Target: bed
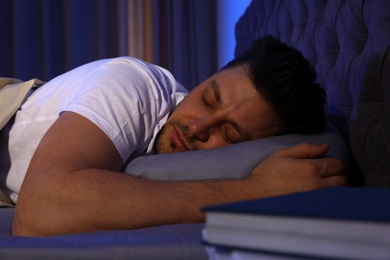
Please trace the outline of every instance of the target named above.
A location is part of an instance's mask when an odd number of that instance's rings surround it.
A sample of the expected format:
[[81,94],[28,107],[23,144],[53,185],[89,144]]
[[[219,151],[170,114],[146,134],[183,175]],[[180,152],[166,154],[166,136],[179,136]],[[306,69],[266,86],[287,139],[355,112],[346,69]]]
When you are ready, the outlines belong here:
[[[274,0],[253,0],[236,25],[236,55],[240,54],[257,37],[271,35],[297,48],[309,59],[317,70],[319,83],[325,88],[328,96],[328,111],[329,125],[325,132],[312,136],[289,135],[247,142],[213,150],[182,153],[175,155],[163,155],[139,157],[127,166],[126,171],[146,178],[159,179],[197,179],[229,177],[234,178],[242,178],[249,174],[253,167],[275,150],[304,141],[315,143],[327,142],[331,144],[329,155],[343,160],[351,181],[351,185],[373,187],[390,187],[390,181],[390,133],[389,101],[390,69],[389,49],[390,43],[390,2],[386,0],[369,1],[359,0],[344,1],[340,0],[304,0],[300,1]],[[0,259],[208,259],[207,254],[201,243],[202,224],[185,224],[161,226],[132,230],[113,230],[36,238],[11,236],[14,208],[0,208]],[[200,165],[202,174],[198,174]]]

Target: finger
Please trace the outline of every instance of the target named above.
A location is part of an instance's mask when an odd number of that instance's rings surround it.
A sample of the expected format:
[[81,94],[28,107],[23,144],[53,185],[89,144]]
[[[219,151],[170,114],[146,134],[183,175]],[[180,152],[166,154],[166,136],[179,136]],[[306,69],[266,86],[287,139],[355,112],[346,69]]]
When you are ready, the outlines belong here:
[[320,174],[322,178],[324,178],[337,175],[343,175],[344,173],[344,168],[343,164],[341,160],[336,158],[323,158],[319,159],[316,159],[311,162],[314,163],[320,168]]
[[338,175],[339,176],[334,176],[328,177],[323,179],[323,183],[325,187],[343,186],[347,186],[348,184],[348,180],[346,176],[342,176]]
[[329,145],[325,144],[317,145],[306,143],[303,143],[296,145],[286,148],[280,150],[275,153],[275,156],[293,158],[299,159],[308,158],[318,158],[324,155],[329,149]]

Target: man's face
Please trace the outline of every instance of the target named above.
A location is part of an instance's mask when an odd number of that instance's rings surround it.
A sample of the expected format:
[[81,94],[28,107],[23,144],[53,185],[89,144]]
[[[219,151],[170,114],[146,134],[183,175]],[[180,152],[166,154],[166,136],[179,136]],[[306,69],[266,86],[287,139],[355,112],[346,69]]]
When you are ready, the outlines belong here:
[[263,100],[256,90],[253,83],[246,74],[243,67],[239,66],[233,68],[220,71],[205,81],[188,94],[173,112],[160,132],[155,145],[156,151],[159,153],[181,152],[191,150],[215,148],[231,144],[273,135],[276,133],[280,125],[279,121],[269,105]]

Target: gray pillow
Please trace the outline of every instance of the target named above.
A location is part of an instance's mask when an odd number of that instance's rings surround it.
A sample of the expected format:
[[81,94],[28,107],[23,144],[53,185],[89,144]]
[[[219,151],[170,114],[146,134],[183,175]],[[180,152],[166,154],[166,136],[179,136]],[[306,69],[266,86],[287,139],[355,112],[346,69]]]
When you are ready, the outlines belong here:
[[327,130],[322,133],[315,135],[301,135],[293,134],[277,136],[244,142],[214,149],[200,150],[168,154],[140,156],[129,163],[124,172],[149,179],[160,180],[199,180],[208,179],[231,178],[237,179],[248,176],[258,164],[259,164],[272,153],[280,149],[304,142],[315,144],[321,144],[326,143],[331,145],[327,156],[341,159],[344,163],[347,174],[349,162],[348,150],[342,137],[329,122]]

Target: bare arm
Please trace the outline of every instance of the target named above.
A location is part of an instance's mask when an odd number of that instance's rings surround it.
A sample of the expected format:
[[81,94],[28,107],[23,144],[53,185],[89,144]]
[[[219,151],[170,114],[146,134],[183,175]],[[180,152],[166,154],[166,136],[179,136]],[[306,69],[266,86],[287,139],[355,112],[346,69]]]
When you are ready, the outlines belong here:
[[161,182],[142,179],[128,175],[118,173],[122,165],[122,161],[118,152],[108,137],[93,123],[81,116],[70,112],[64,112],[43,138],[32,160],[21,189],[16,209],[14,225],[14,235],[45,235],[109,229],[123,229],[175,223],[201,222],[205,218],[199,209],[206,205],[273,195],[344,184],[346,180],[340,176],[342,169],[340,162],[334,159],[303,160],[300,158],[315,158],[326,152],[327,147],[314,147],[306,144],[284,150],[271,156],[267,161],[259,166],[250,177],[243,180],[231,180],[184,182]]

